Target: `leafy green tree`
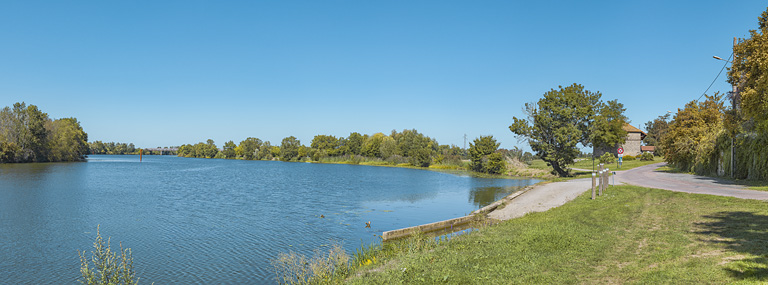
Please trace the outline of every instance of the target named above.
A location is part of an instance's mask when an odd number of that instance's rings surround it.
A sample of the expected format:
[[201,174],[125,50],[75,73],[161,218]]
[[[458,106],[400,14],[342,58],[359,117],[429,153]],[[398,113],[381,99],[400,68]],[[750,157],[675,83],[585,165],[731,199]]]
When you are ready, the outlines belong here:
[[734,85],[737,85],[739,90],[738,95],[735,99],[743,110],[745,116],[753,120],[754,125],[759,131],[763,132],[768,131],[768,9],[761,14],[758,20],[758,30],[750,30],[750,37],[742,40],[734,47],[734,54],[733,63],[728,75],[728,82]]
[[111,154],[123,154],[127,153],[127,145],[124,143],[116,143],[112,146],[111,150]]
[[506,164],[502,155],[502,154],[496,152],[489,155],[488,158],[487,166],[485,168],[485,172],[492,174],[503,174],[506,169]]
[[339,150],[340,144],[340,140],[334,136],[326,135],[316,135],[310,143],[310,147],[319,150],[324,151],[327,155],[334,156],[341,155]]
[[395,140],[397,147],[397,153],[410,159],[412,165],[426,167],[431,163],[431,156],[436,150],[438,145],[436,141],[420,133],[416,129],[408,130],[406,129],[399,133],[393,130],[391,137]]
[[429,167],[432,162],[432,152],[430,148],[421,148],[410,151],[410,160],[412,165],[422,167]]
[[283,139],[281,143],[280,152],[280,159],[283,161],[291,161],[297,159],[299,156],[299,148],[301,145],[299,140],[293,136],[290,136]]
[[48,134],[45,125],[50,120],[47,114],[42,112],[34,105],[27,105],[23,103],[14,103],[13,108],[5,107],[0,113],[0,142],[5,142],[17,146],[18,150],[10,162],[38,162],[47,161],[48,143],[47,145]]
[[89,154],[106,154],[106,148],[104,143],[100,141],[95,141],[90,143],[89,144]]
[[490,162],[489,157],[497,151],[500,145],[492,136],[481,136],[470,143],[469,151],[470,157],[470,169],[477,172],[492,173],[502,173],[506,166],[504,165],[503,158],[500,154],[494,157],[493,165],[489,165]]
[[281,148],[278,146],[271,146],[269,150],[270,152],[270,159],[274,159],[280,157],[281,152]]
[[575,83],[567,87],[559,86],[557,90],[553,89],[545,93],[543,98],[536,103],[525,103],[525,109],[529,119],[520,119],[513,117],[514,123],[508,128],[517,135],[527,140],[533,151],[553,168],[553,173],[559,176],[569,176],[567,166],[573,163],[580,152],[576,145],[580,143],[585,146],[589,145],[591,137],[590,126],[595,115],[595,108],[600,101],[601,93],[585,90],[583,86]]
[[19,146],[12,142],[0,142],[0,162],[15,162],[16,157],[17,153],[18,153],[22,152]]
[[[275,157],[275,155],[273,151],[273,147],[269,141],[265,141],[259,150],[256,159],[261,160],[270,160]],[[279,154],[279,149],[278,147],[277,154],[278,156]]]
[[259,138],[249,137],[239,143],[237,150],[237,154],[247,160],[252,160],[258,156],[257,152],[262,148],[263,143]]
[[198,148],[198,156],[196,157],[205,158],[211,158],[215,157],[218,153],[218,149],[215,143],[212,139],[208,139],[204,145],[201,142],[199,147]]
[[307,147],[303,145],[300,145],[298,149],[298,159],[300,160],[306,157],[308,157],[310,148]]
[[678,111],[669,125],[668,131],[662,138],[661,145],[663,145],[665,160],[669,163],[682,170],[687,171],[693,170],[697,155],[701,152],[700,147],[709,144],[707,137],[713,144],[715,137],[711,134],[715,134],[723,129],[723,112],[724,108],[721,95],[717,93],[713,95],[705,95],[706,100],[702,102],[692,101],[686,104],[684,109]]
[[182,157],[191,157],[191,153],[193,152],[192,146],[186,144],[182,144],[179,148],[177,152],[177,156]]
[[368,157],[381,157],[381,145],[383,141],[386,136],[382,133],[376,133],[365,140],[362,146],[361,154]]
[[366,139],[366,138],[359,133],[355,132],[351,132],[346,141],[345,145],[350,154],[359,155],[363,154],[362,153],[362,147]]
[[382,141],[379,150],[380,148],[380,156],[383,158],[389,158],[397,154],[397,144],[393,138],[389,136],[385,136]]
[[[187,144],[180,146],[177,155],[182,157],[205,158],[215,158],[219,153],[218,149],[215,144],[213,140],[208,139],[206,143],[201,142],[194,145],[187,145]],[[218,157],[224,158],[223,153]]]
[[619,145],[623,144],[626,141],[627,131],[622,128],[626,124],[627,118],[624,114],[625,109],[623,105],[616,100],[612,100],[605,103],[597,103],[597,113],[592,123],[591,138],[591,142],[596,149],[613,149]]
[[669,123],[670,113],[660,116],[653,120],[646,123],[645,127],[647,134],[646,138],[643,141],[644,144],[648,146],[655,146],[656,148],[655,153],[663,153],[661,142],[663,138],[669,130]]
[[74,118],[65,118],[51,121],[47,124],[50,136],[47,140],[49,144],[48,149],[49,156],[47,161],[82,161],[88,153],[88,136],[83,130],[79,122]]
[[5,107],[0,112],[0,162],[35,162],[58,161],[82,161],[89,152],[89,145],[87,141],[87,135],[75,118],[67,118],[55,120],[51,120],[48,115],[40,110],[34,105],[27,105],[23,103],[14,103],[13,108]]
[[235,149],[237,146],[234,142],[230,140],[224,144],[222,152],[221,152],[225,159],[232,159],[236,157],[236,154]]

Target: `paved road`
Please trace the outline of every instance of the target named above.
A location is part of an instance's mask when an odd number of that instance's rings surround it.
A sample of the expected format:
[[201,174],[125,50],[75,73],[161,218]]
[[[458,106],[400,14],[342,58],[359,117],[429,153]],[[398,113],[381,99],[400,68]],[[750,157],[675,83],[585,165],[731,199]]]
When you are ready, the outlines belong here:
[[764,191],[749,190],[743,186],[735,184],[727,180],[709,177],[695,175],[655,171],[655,169],[667,164],[663,162],[639,167],[624,171],[617,171],[616,179],[616,183],[624,183],[646,187],[680,192],[726,196],[748,199],[764,200],[768,201],[768,192]]

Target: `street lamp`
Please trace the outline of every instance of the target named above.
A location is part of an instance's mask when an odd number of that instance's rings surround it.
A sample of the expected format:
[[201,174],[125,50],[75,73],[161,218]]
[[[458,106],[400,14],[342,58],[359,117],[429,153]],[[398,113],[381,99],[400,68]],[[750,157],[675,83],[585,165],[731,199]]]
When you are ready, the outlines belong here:
[[[733,91],[729,92],[731,97],[732,108],[735,113],[736,110],[736,100],[738,93],[738,89],[737,85],[732,85],[732,90]],[[733,135],[732,133],[731,148],[731,159],[730,164],[731,168],[730,175],[732,179],[734,176],[733,172],[734,170],[734,145],[735,129]],[[719,60],[724,61],[733,65],[733,62],[729,61],[717,56],[713,56],[713,58]],[[734,38],[734,47],[736,44],[736,38]]]

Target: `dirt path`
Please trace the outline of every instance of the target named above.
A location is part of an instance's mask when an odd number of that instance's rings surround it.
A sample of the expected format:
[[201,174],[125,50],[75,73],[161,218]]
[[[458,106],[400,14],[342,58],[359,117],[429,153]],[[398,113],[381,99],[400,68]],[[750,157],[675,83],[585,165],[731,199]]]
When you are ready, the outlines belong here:
[[749,190],[744,186],[735,184],[727,180],[696,175],[655,171],[656,168],[667,165],[663,162],[639,167],[624,171],[617,171],[616,179],[616,183],[623,183],[652,188],[662,189],[679,192],[735,197],[745,199],[768,200],[768,192],[763,191]]
[[591,178],[585,178],[583,179],[578,179],[562,182],[556,182],[539,185],[529,190],[525,193],[510,201],[504,208],[495,210],[488,215],[491,219],[506,220],[520,217],[530,212],[542,212],[561,205],[576,198],[585,191],[591,188]]

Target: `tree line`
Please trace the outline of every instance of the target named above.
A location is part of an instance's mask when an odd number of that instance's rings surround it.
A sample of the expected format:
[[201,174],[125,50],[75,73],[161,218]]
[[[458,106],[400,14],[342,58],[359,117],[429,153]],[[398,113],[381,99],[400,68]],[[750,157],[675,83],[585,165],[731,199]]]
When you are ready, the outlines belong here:
[[94,141],[89,143],[89,154],[109,154],[116,155],[135,154],[139,154],[139,148],[136,148],[133,143],[107,142],[98,141]]
[[[145,149],[138,148],[132,143],[110,142],[95,141],[89,143],[89,150],[88,154],[98,154],[121,155],[137,155],[141,153],[145,155],[150,155],[161,154],[159,151],[152,151]],[[175,155],[176,153],[172,151],[170,153],[166,151],[162,153],[165,154],[171,154]],[[161,146],[156,148],[162,148]]]
[[178,156],[184,157],[259,160],[272,160],[314,162],[366,163],[384,165],[406,165],[419,167],[442,166],[446,168],[468,168],[474,171],[499,174],[506,170],[505,158],[519,154],[520,159],[533,158],[530,153],[525,154],[518,149],[514,151],[503,150],[492,136],[482,136],[471,143],[468,151],[454,145],[440,145],[436,140],[413,129],[399,132],[394,130],[388,135],[380,132],[371,135],[352,132],[346,137],[338,137],[330,135],[315,135],[308,147],[294,136],[285,137],[279,145],[272,145],[270,141],[263,141],[258,138],[250,137],[236,144],[233,140],[227,141],[220,150],[213,140],[191,144],[185,144],[179,147]]
[[13,104],[13,107],[4,107],[0,113],[0,163],[48,162],[71,161],[83,161],[88,152],[88,135],[84,131],[76,118],[50,119],[48,114],[43,112],[35,105],[27,105],[23,102]]
[[683,171],[715,176],[728,176],[739,179],[763,180],[768,179],[768,83],[768,15],[768,8],[758,18],[758,30],[750,30],[750,38],[740,39],[734,47],[732,65],[728,73],[728,82],[736,86],[736,91],[725,94],[717,92],[712,95],[705,95],[705,101],[695,100],[688,103],[670,118],[670,114],[666,114],[646,123],[650,140],[646,137],[646,144],[656,146],[657,152],[663,154],[667,162]]

